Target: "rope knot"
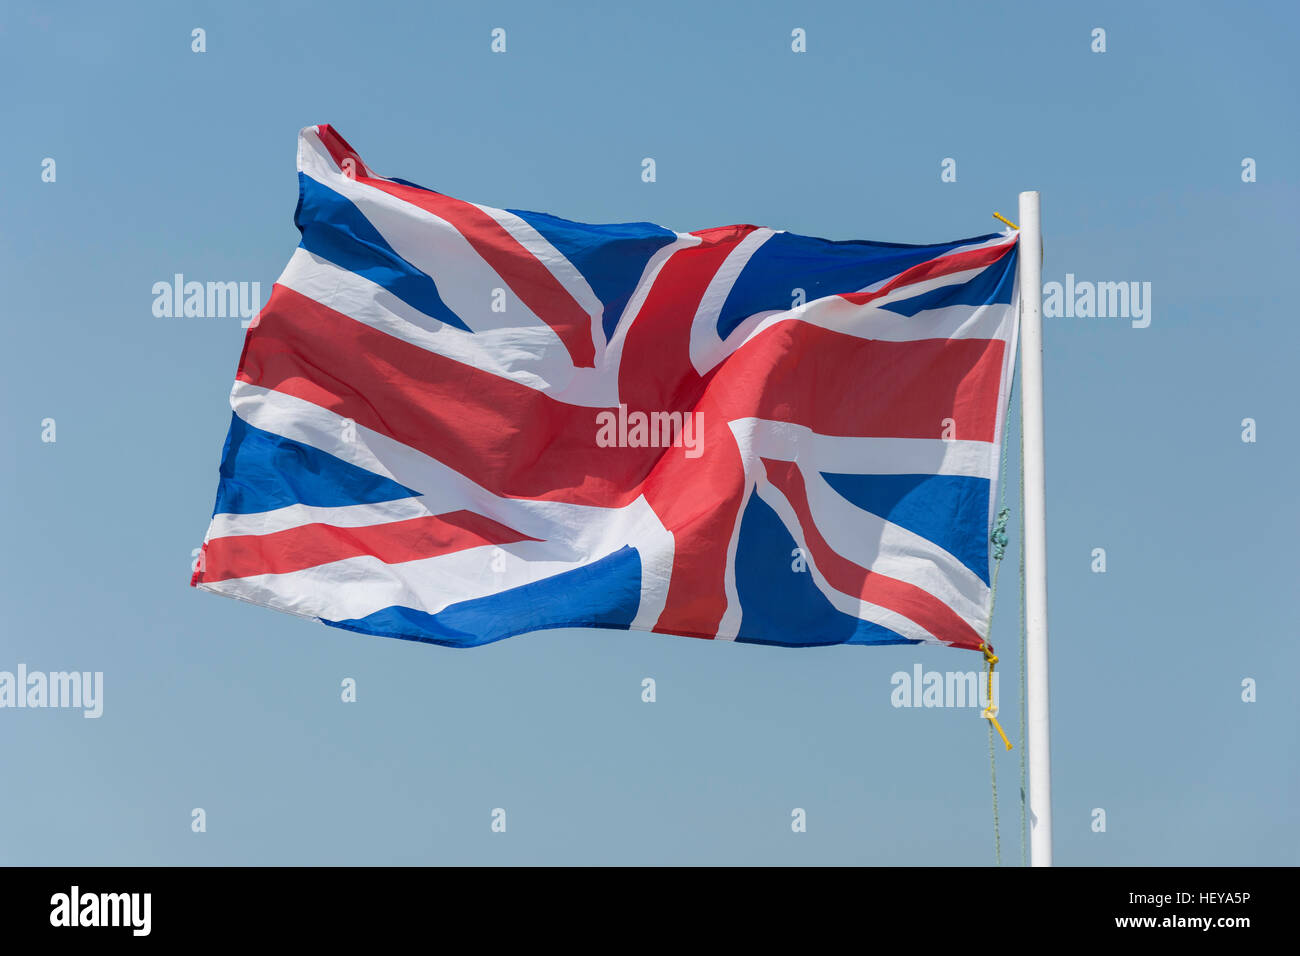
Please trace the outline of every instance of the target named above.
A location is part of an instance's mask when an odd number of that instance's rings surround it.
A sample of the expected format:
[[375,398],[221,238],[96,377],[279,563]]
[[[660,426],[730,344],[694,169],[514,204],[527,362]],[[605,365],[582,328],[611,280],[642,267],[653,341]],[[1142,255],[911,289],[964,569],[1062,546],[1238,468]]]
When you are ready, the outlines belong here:
[[979,647],[988,665],[987,678],[987,693],[986,697],[988,704],[980,715],[989,720],[998,733],[1008,751],[1013,749],[1012,745],[1000,725],[996,716],[998,709],[993,702],[993,679],[994,667],[999,659],[994,653],[990,645],[986,642],[981,642]]
[[1004,507],[998,513],[995,524],[990,536],[991,541],[994,546],[994,559],[998,561],[1002,560],[1009,540],[1006,530],[1010,512],[1009,508]]

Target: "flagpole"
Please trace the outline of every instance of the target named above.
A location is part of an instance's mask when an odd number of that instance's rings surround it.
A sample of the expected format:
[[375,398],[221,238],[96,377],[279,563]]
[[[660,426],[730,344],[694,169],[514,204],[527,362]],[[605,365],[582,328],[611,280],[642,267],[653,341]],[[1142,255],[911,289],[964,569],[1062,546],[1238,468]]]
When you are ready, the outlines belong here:
[[1019,279],[1021,310],[1020,341],[1022,388],[1024,567],[1025,579],[1027,752],[1029,785],[1030,861],[1032,866],[1052,865],[1052,830],[1049,689],[1047,623],[1046,528],[1043,400],[1041,244],[1040,198],[1037,190],[1019,193]]

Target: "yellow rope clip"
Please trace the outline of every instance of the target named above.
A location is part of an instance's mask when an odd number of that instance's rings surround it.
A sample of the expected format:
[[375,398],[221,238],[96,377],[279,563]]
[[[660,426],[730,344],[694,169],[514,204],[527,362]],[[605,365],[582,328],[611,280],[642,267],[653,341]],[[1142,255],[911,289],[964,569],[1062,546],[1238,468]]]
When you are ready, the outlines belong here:
[[1019,231],[1019,227],[1014,223],[1004,217],[999,213],[995,211],[992,215],[999,220],[1014,230]]
[[987,678],[987,695],[988,705],[984,710],[981,715],[989,720],[997,731],[1005,745],[1007,751],[1013,750],[1013,746],[1002,729],[996,717],[997,708],[993,702],[993,679],[994,665],[1000,660],[992,651],[991,647],[986,643],[981,642],[980,648],[988,665]]

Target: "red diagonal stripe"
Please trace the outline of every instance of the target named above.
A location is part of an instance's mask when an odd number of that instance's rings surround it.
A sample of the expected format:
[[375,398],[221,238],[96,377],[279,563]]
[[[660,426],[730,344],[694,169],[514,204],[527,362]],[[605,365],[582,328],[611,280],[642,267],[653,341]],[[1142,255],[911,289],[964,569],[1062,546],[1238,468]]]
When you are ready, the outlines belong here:
[[762,459],[769,481],[785,495],[795,512],[813,561],[831,586],[842,592],[896,612],[910,619],[941,640],[962,648],[979,649],[982,640],[973,628],[946,604],[920,587],[862,567],[835,552],[822,536],[811,515],[802,474],[795,463]]
[[595,349],[592,337],[592,318],[543,264],[492,217],[474,204],[438,193],[373,177],[352,148],[326,124],[318,127],[322,142],[338,164],[350,156],[358,163],[356,180],[434,214],[456,228],[529,310],[554,330],[564,345],[575,367],[595,367]]
[[374,174],[353,147],[335,130],[328,124],[321,124],[316,127],[317,133],[321,141],[342,172],[346,158],[353,160],[354,172],[359,176],[370,176]]
[[206,543],[201,571],[195,583],[209,583],[261,574],[283,574],[363,555],[372,556],[388,565],[437,556],[484,545],[535,540],[481,515],[464,510],[362,527],[339,527],[318,522],[263,535],[233,535],[214,539]]
[[1015,241],[1005,244],[975,249],[939,257],[909,268],[877,291],[841,294],[842,298],[855,304],[864,304],[904,286],[915,284],[930,279],[983,267],[999,260],[1017,246]]

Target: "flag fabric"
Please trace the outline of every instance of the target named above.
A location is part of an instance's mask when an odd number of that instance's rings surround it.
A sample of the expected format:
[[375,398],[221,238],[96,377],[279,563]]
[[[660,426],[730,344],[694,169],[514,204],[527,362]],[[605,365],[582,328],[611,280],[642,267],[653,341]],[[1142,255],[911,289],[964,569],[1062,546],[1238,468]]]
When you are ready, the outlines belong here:
[[214,512],[192,585],[357,632],[464,647],[550,627],[618,628],[773,645],[935,643],[975,649],[987,634],[990,610],[990,537],[1016,334],[1016,234],[1010,231],[932,245],[826,240],[745,224],[678,233],[644,222],[597,225],[475,204],[374,172],[335,130],[324,124],[302,130],[298,147],[300,244],[246,336],[233,390]]

